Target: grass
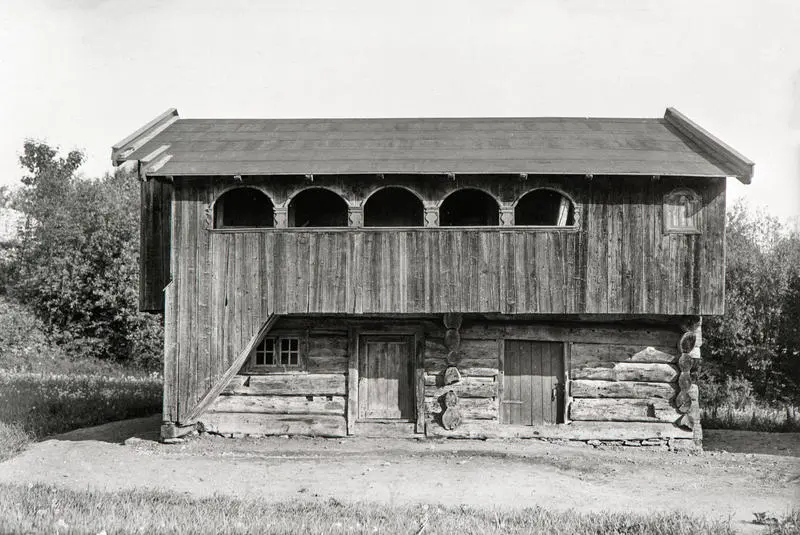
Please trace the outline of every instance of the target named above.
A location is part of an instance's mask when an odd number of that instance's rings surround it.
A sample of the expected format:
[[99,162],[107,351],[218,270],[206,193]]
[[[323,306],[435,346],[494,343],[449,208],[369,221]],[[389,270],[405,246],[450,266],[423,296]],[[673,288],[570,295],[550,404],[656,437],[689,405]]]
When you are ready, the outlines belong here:
[[345,504],[335,500],[272,502],[264,500],[243,500],[229,497],[193,498],[187,495],[143,490],[118,492],[74,491],[39,484],[27,486],[0,484],[0,501],[6,506],[0,513],[0,532],[121,533],[317,533],[325,534],[354,533],[458,533],[463,535],[492,533],[519,534],[523,533],[681,535],[696,534],[729,535],[735,532],[728,521],[713,521],[682,513],[654,513],[650,514],[553,512],[537,507],[511,512],[485,508],[425,506],[386,506],[367,504]]
[[758,431],[775,432],[800,432],[800,412],[797,407],[788,405],[780,407],[771,407],[752,403],[741,407],[730,404],[726,404],[719,406],[704,407],[701,420],[704,428],[709,429],[724,429]]
[[0,461],[21,451],[27,443],[51,435],[75,429],[128,418],[151,415],[160,411],[162,402],[162,379],[157,376],[128,376],[114,377],[87,375],[49,375],[33,373],[16,373],[0,371]]

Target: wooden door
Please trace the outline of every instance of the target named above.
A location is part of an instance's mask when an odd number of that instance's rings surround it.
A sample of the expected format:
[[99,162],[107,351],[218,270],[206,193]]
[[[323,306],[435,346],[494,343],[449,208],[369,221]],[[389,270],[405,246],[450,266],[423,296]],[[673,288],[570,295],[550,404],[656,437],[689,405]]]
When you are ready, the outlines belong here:
[[532,425],[547,423],[559,423],[564,421],[564,390],[563,343],[508,340],[505,342],[503,386],[501,405],[501,422],[505,424]]
[[381,336],[361,336],[359,360],[359,390],[358,395],[359,419],[388,420],[402,420],[409,421],[414,418],[414,397],[412,385],[414,336]]

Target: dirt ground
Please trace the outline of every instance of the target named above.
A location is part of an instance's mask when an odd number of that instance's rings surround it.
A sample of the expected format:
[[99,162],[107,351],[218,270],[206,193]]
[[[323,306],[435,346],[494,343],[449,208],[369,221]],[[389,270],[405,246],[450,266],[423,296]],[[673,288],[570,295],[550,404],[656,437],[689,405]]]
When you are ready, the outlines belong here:
[[387,503],[432,503],[514,508],[538,505],[552,509],[635,511],[678,510],[712,517],[731,518],[742,531],[758,530],[750,523],[755,512],[781,513],[800,505],[800,434],[777,434],[729,431],[705,431],[705,452],[673,452],[646,448],[594,447],[578,443],[556,444],[530,440],[493,440],[481,441],[366,439],[259,438],[229,439],[211,436],[193,437],[181,444],[163,445],[156,442],[159,417],[124,421],[69,433],[34,445],[18,457],[0,464],[0,482],[44,482],[77,489],[103,489],[157,488],[202,496],[218,493],[242,497],[261,496],[271,500],[300,499],[334,499]]

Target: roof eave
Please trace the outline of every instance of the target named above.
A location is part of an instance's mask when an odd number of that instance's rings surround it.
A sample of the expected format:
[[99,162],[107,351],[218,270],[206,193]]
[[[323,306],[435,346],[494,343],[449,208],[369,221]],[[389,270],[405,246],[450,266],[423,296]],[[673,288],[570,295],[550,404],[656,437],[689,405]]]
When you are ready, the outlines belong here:
[[674,108],[670,107],[665,110],[664,120],[676,129],[679,133],[693,142],[717,161],[735,177],[745,184],[751,184],[755,163],[747,158],[691,120]]
[[122,140],[112,146],[112,151],[111,158],[113,166],[118,166],[128,160],[128,156],[141,147],[173,123],[179,119],[177,108],[170,108]]

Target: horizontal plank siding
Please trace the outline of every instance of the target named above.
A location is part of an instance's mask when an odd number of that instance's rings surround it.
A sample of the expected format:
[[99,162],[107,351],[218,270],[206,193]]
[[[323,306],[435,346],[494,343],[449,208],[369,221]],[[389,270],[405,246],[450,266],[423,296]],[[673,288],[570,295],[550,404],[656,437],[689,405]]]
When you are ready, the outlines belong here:
[[282,414],[331,414],[344,415],[345,403],[343,396],[251,396],[225,395],[218,397],[208,410],[212,412]]
[[284,415],[252,413],[209,412],[204,414],[201,420],[205,428],[210,431],[222,434],[279,435],[303,435],[327,437],[346,437],[346,422],[344,416],[332,415]]
[[240,375],[235,377],[221,393],[230,395],[281,396],[309,395],[314,396],[342,396],[346,394],[345,375],[341,374],[279,374],[275,375],[254,375],[248,376]]

